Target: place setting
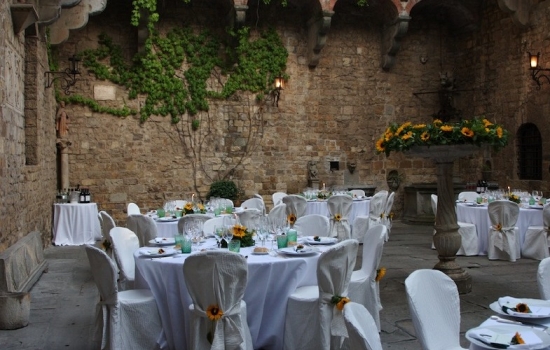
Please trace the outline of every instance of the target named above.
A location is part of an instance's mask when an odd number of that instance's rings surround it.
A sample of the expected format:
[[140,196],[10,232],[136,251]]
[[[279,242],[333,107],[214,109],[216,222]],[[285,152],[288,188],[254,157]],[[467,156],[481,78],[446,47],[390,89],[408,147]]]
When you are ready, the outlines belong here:
[[496,301],[490,304],[489,308],[498,314],[492,316],[478,327],[471,329],[466,332],[465,337],[473,344],[480,348],[487,349],[544,349],[550,346],[550,335],[548,332],[547,322],[550,317],[550,301],[540,299],[520,298],[516,298],[507,296],[500,298]]

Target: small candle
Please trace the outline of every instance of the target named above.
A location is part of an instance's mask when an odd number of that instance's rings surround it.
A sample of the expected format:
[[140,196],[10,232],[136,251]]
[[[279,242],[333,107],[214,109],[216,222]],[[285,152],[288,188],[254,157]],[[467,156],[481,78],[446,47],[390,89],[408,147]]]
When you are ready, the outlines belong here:
[[508,186],[508,192],[510,195],[510,186]]
[[193,192],[192,197],[192,202],[194,202],[194,198],[195,194]]

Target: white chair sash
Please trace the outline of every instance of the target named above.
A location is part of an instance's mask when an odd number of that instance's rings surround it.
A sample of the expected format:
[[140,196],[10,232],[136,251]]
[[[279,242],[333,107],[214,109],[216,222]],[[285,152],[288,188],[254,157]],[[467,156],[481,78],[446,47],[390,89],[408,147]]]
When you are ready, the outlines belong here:
[[[224,315],[217,321],[213,321],[215,325],[211,349],[239,349],[240,345],[244,342],[245,337],[242,330],[242,325],[240,317],[231,317],[234,316],[239,316],[240,312],[240,303],[236,303],[228,310],[222,310]],[[208,319],[206,311],[202,309],[198,305],[194,305],[193,313],[203,318]]]
[[[349,223],[348,218],[351,213],[353,203],[353,199],[347,195],[335,195],[330,197],[327,201],[327,205],[330,215],[330,230],[329,237],[335,237],[339,239],[339,240],[343,240],[351,238],[351,228]],[[338,215],[339,216],[339,220],[335,217]]]

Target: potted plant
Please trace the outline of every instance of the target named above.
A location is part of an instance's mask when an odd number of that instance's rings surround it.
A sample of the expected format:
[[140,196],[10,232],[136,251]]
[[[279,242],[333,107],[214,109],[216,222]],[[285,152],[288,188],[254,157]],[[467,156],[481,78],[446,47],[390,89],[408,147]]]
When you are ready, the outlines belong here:
[[208,199],[211,197],[216,197],[229,199],[234,202],[237,200],[239,193],[238,187],[236,185],[232,180],[219,180],[212,183],[209,191],[206,197]]

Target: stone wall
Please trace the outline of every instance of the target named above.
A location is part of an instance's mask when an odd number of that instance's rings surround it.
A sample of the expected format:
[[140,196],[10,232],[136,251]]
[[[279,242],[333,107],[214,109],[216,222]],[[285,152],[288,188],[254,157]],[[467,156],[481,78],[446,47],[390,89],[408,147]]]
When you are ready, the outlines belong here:
[[24,32],[14,35],[9,8],[9,2],[1,2],[0,7],[0,22],[2,26],[0,33],[0,223],[0,252],[4,250],[32,231],[40,231],[44,246],[51,241],[51,225],[52,205],[56,190],[55,141],[55,112],[52,105],[53,95],[44,91],[43,75],[47,62],[44,41],[34,34],[27,38]]

